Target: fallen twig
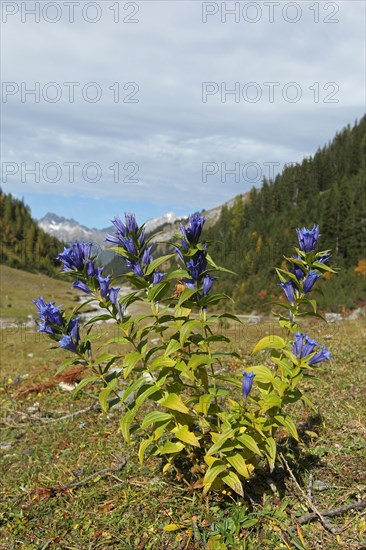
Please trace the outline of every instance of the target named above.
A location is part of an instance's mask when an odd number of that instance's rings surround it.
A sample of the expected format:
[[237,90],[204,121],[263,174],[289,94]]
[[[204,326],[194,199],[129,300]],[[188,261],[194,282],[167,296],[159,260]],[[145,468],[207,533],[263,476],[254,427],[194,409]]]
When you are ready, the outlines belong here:
[[64,484],[55,486],[38,488],[31,492],[31,496],[39,499],[41,498],[48,499],[60,493],[65,493],[68,489],[77,487],[86,484],[97,476],[102,477],[109,475],[114,472],[118,472],[125,466],[126,462],[125,458],[120,457],[119,462],[116,466],[114,466],[97,471],[90,475],[78,481],[71,482]]
[[[366,500],[362,500],[364,501],[355,502],[348,505],[342,506],[337,508],[325,510],[321,510],[320,512],[323,516],[332,517],[340,515],[347,512],[351,510],[357,510],[361,509],[366,508]],[[308,513],[310,514],[303,515],[296,519],[296,523],[303,524],[317,518],[317,513]]]
[[308,507],[314,511],[315,517],[318,517],[322,524],[325,529],[334,535],[338,534],[338,530],[331,525],[324,517],[324,515],[320,512],[306,493],[300,486],[296,478],[286,460],[282,453],[281,453],[280,457],[284,464],[285,464],[286,468],[294,482],[296,486],[303,496],[308,504]]
[[[93,402],[92,404],[84,408],[65,415],[54,418],[44,418],[38,415],[32,415],[21,413],[22,418],[27,418],[31,421],[18,424],[14,423],[5,418],[0,419],[0,424],[6,425],[7,427],[16,428],[23,428],[26,426],[40,424],[49,424],[54,423],[68,419],[72,419],[77,416],[98,408],[98,402]],[[21,414],[17,411],[13,411],[19,414]]]

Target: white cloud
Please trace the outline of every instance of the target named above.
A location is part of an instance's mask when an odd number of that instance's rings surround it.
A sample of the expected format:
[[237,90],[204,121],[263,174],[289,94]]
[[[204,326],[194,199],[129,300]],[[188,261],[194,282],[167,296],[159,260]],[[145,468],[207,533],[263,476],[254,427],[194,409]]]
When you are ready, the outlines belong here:
[[[209,186],[202,183],[202,163],[259,163],[263,170],[264,162],[295,162],[312,153],[330,139],[336,131],[363,115],[365,63],[362,53],[365,44],[364,17],[366,4],[356,1],[326,3],[301,2],[301,19],[295,23],[286,22],[281,14],[286,4],[288,17],[294,17],[290,4],[282,1],[273,23],[268,23],[268,13],[261,2],[262,17],[255,25],[242,19],[237,24],[228,16],[227,23],[221,23],[219,15],[212,16],[205,25],[201,21],[202,3],[190,1],[158,2],[151,0],[138,3],[137,24],[113,23],[113,3],[106,0],[99,2],[103,16],[97,24],[86,23],[78,13],[73,24],[66,20],[64,2],[57,2],[64,9],[62,19],[56,23],[21,22],[19,12],[3,24],[2,79],[30,89],[39,81],[41,102],[36,103],[29,94],[22,104],[20,92],[8,98],[3,105],[3,160],[19,164],[79,162],[81,167],[90,162],[97,162],[103,170],[103,193],[117,199],[140,199],[151,203],[151,216],[155,205],[165,201],[168,193],[177,204],[190,208],[195,201],[202,207],[213,206],[251,187],[251,182],[228,177],[224,185],[219,177],[211,178]],[[19,181],[20,171],[4,185],[5,189],[38,193],[100,196],[100,190],[78,175],[72,184],[64,178],[56,184],[42,180],[38,183],[29,176],[25,182]],[[109,167],[114,164],[136,163],[139,167],[138,183],[114,183]],[[96,82],[103,94],[99,102],[86,102],[80,94],[94,91],[84,87],[89,82]],[[62,92],[61,101],[54,103],[44,100],[42,95],[55,91],[46,85],[55,81]],[[202,103],[202,82],[216,82],[219,90]],[[225,103],[221,101],[221,90],[234,88],[239,83],[239,101],[229,94]],[[250,101],[255,88],[245,88],[250,81],[258,84],[262,97],[257,103]],[[138,98],[138,103],[115,102],[116,82],[120,83],[120,98]],[[64,82],[77,82],[74,104],[68,101],[69,88]],[[120,1],[120,17],[132,15]],[[273,101],[269,102],[269,82],[275,83]],[[299,89],[302,97],[296,102],[290,101]],[[319,10],[319,24],[314,20],[316,4]],[[137,82],[139,90],[131,84],[124,91],[123,84]],[[339,19],[339,23],[324,23],[327,18]]]

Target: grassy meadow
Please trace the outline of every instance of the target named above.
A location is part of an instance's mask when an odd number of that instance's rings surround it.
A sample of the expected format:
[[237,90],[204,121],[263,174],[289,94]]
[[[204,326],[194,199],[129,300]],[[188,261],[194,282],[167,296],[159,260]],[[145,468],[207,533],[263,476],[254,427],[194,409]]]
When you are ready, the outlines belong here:
[[[318,379],[306,382],[308,391],[317,408],[317,413],[300,407],[295,412],[297,421],[301,423],[300,444],[285,436],[278,442],[297,484],[283,463],[279,461],[271,475],[265,470],[244,484],[245,499],[227,491],[211,493],[205,498],[184,483],[179,475],[162,474],[162,460],[149,456],[141,467],[137,459],[138,442],[126,446],[118,429],[122,410],[115,408],[105,417],[97,407],[92,391],[80,392],[75,400],[67,390],[67,378],[61,386],[55,376],[58,367],[67,355],[62,349],[53,349],[46,335],[36,333],[29,316],[36,314],[31,300],[43,294],[46,300],[69,307],[75,306],[76,295],[69,283],[0,266],[2,293],[0,308],[1,344],[0,403],[1,407],[0,549],[129,549],[133,550],[154,549],[262,550],[269,549],[329,550],[333,549],[356,550],[366,549],[366,508],[361,506],[327,518],[328,529],[317,518],[299,522],[300,517],[312,512],[307,499],[321,512],[366,500],[366,377],[365,350],[366,326],[363,319],[327,324],[312,320],[309,332],[330,349],[333,360],[320,368]],[[273,329],[274,322],[267,319],[260,324],[244,325],[239,329],[229,325],[226,330],[243,361],[229,361],[225,368],[232,373],[239,373],[244,366],[253,362],[250,352],[257,340]],[[113,336],[113,325],[105,324],[95,328],[103,334],[102,341]]]

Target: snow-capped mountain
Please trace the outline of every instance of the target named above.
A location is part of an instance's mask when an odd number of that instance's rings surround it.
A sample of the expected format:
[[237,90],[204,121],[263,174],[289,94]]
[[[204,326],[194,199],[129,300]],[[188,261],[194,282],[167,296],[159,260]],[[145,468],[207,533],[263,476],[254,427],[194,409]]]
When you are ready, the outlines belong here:
[[[103,249],[109,246],[104,240],[106,233],[115,233],[115,226],[110,226],[104,229],[89,228],[79,223],[73,219],[67,219],[56,214],[52,213],[47,213],[43,218],[38,221],[38,225],[47,233],[66,243],[70,243],[76,240],[81,241],[93,242],[99,249]],[[165,241],[171,238],[179,229],[179,222],[183,222],[187,220],[188,216],[178,216],[173,212],[169,212],[161,216],[148,220],[145,225],[147,233],[151,233],[158,229],[161,231],[153,241]],[[206,221],[206,227],[214,224],[218,220],[223,204],[218,207],[203,211]],[[235,199],[232,199],[225,204],[229,207],[231,207]]]
[[[104,240],[106,233],[115,233],[115,226],[110,226],[103,229],[89,228],[79,223],[73,219],[67,219],[54,213],[47,213],[43,218],[38,221],[38,225],[48,234],[56,237],[60,240],[66,243],[74,242],[75,240],[92,242],[100,248],[104,248],[109,245]],[[188,217],[184,216],[179,217],[173,212],[169,212],[161,216],[148,220],[145,225],[148,234],[163,226],[164,234],[176,231],[177,226],[176,221],[183,221]]]
[[47,213],[42,219],[38,221],[38,225],[48,234],[56,237],[60,240],[69,243],[76,240],[81,241],[86,241],[95,243],[101,246],[104,246],[104,238],[106,233],[113,231],[113,227],[109,227],[105,229],[87,228],[86,226],[82,225],[73,219],[67,219],[52,213]]

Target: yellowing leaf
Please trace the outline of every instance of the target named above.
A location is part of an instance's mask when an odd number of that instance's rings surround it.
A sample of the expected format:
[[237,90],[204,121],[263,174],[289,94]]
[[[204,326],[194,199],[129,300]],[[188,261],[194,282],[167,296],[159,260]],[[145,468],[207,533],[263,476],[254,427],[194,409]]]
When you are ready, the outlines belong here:
[[162,447],[159,447],[159,454],[171,454],[176,453],[181,451],[185,446],[183,443],[179,442],[171,442],[167,441]]
[[236,492],[238,494],[243,497],[244,496],[243,487],[241,482],[237,475],[233,472],[230,472],[222,476],[222,478],[223,482]]
[[177,438],[186,443],[193,446],[199,447],[200,445],[199,441],[195,434],[189,430],[187,425],[179,425],[179,426],[173,429],[172,431],[175,435]]
[[159,411],[154,411],[150,413],[143,419],[143,420],[141,424],[141,429],[145,429],[152,424],[156,423],[157,422],[170,420],[173,416],[171,414]]
[[169,409],[176,410],[183,413],[188,414],[191,412],[189,410],[178,395],[174,393],[168,393],[166,392],[163,398],[159,402],[161,405]]
[[214,481],[218,475],[227,469],[227,465],[225,465],[222,461],[218,460],[216,460],[216,467],[215,465],[208,468],[204,477],[203,482],[204,488],[203,493],[205,496],[208,492]]
[[232,465],[239,474],[246,478],[249,478],[250,476],[246,463],[243,457],[240,453],[236,453],[235,455],[229,456],[226,457],[227,461]]
[[244,446],[255,454],[261,456],[262,454],[256,442],[253,437],[245,433],[241,434],[241,435],[237,436],[238,441],[244,445]]
[[139,461],[141,465],[143,464],[144,454],[146,450],[152,442],[153,438],[151,437],[147,438],[149,439],[143,440],[140,444],[138,454]]
[[266,336],[259,341],[253,349],[252,353],[255,353],[261,350],[271,348],[281,349],[285,347],[285,342],[281,337],[274,335],[268,335],[270,336]]
[[173,531],[181,529],[183,526],[181,524],[171,523],[172,524],[165,525],[163,528],[164,531]]

